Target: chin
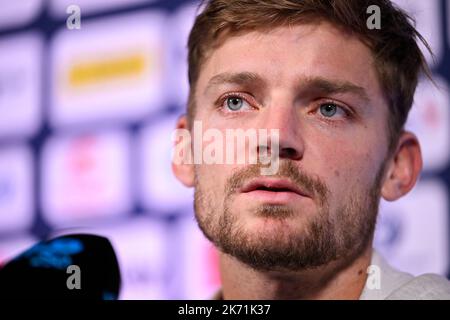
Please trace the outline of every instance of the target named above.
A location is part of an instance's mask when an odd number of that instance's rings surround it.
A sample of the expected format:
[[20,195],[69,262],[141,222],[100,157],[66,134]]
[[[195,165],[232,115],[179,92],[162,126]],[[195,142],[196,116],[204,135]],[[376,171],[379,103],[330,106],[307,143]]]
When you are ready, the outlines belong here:
[[254,234],[258,236],[262,235],[269,236],[270,239],[274,236],[278,236],[283,237],[287,235],[291,236],[293,232],[294,233],[300,233],[299,226],[300,222],[296,221],[294,217],[288,217],[284,218],[276,217],[268,217],[254,216],[245,220],[247,221],[240,221],[244,226],[243,230],[248,233]]

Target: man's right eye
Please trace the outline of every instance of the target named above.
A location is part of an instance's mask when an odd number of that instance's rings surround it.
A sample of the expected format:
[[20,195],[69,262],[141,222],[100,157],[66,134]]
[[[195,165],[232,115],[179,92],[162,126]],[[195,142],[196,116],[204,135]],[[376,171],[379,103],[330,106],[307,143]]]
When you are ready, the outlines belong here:
[[235,92],[230,92],[225,94],[218,98],[214,104],[217,109],[221,112],[230,114],[235,113],[247,112],[257,110],[259,109],[257,101],[249,94],[245,93]]
[[248,111],[254,109],[246,99],[235,94],[231,94],[221,99],[223,100],[220,104],[221,109],[225,112],[241,112]]
[[237,111],[241,109],[244,104],[244,100],[242,98],[238,97],[228,97],[225,102],[226,102],[227,108],[233,111]]

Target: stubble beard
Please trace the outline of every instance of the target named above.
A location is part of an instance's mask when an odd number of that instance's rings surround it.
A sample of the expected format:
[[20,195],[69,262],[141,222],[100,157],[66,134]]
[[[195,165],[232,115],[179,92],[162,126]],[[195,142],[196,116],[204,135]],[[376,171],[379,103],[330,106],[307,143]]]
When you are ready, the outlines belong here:
[[275,223],[272,232],[249,232],[242,223],[241,217],[251,213],[245,212],[233,212],[230,207],[239,187],[250,178],[259,177],[260,165],[251,165],[233,174],[227,181],[225,188],[225,195],[222,205],[217,206],[212,192],[205,190],[197,173],[195,181],[194,206],[195,216],[199,227],[207,238],[222,252],[232,256],[251,267],[263,271],[299,271],[316,268],[338,260],[352,260],[361,254],[371,242],[375,228],[379,204],[382,175],[384,171],[384,162],[379,170],[373,185],[366,190],[349,190],[348,197],[334,212],[330,212],[329,199],[330,192],[325,183],[300,171],[291,161],[281,161],[279,170],[276,176],[289,178],[303,189],[312,193],[318,211],[312,214],[298,226],[292,226],[293,218],[301,213],[286,205],[262,204],[254,207],[252,214]]

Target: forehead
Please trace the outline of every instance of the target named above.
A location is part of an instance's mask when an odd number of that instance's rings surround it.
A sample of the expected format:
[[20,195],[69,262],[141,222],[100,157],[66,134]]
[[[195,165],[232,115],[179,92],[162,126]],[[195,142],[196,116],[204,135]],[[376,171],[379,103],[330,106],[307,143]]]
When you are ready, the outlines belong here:
[[253,31],[225,38],[221,44],[210,52],[200,71],[198,82],[198,89],[206,86],[209,79],[218,74],[226,72],[233,73],[245,71],[256,73],[262,76],[270,85],[287,87],[295,79],[302,77],[318,77],[355,83],[364,88],[372,98],[381,97],[381,91],[371,51],[359,38],[344,31],[327,22],[320,22],[312,24],[305,24],[277,27],[269,31]]

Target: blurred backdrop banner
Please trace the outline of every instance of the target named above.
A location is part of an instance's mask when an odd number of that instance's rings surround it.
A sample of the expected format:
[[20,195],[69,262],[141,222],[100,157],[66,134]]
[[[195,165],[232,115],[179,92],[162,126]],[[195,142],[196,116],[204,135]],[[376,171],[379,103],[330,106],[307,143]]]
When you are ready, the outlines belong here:
[[[193,190],[185,188],[173,176],[170,168],[172,135],[177,117],[184,112],[188,94],[186,41],[197,11],[198,2],[177,0],[34,0],[20,1],[0,0],[0,264],[45,237],[81,231],[103,235],[109,238],[117,252],[123,280],[121,299],[208,299],[220,285],[216,250],[201,234],[193,217]],[[450,0],[397,0],[396,3],[417,19],[417,27],[430,44],[435,54],[435,61],[427,54],[438,88],[424,80],[419,85],[407,127],[417,134],[421,143],[424,160],[424,171],[419,182],[412,192],[397,202],[389,203],[382,201],[374,244],[394,266],[414,274],[433,272],[449,276],[450,237],[450,145],[450,45]],[[78,11],[82,19],[75,19]]]

